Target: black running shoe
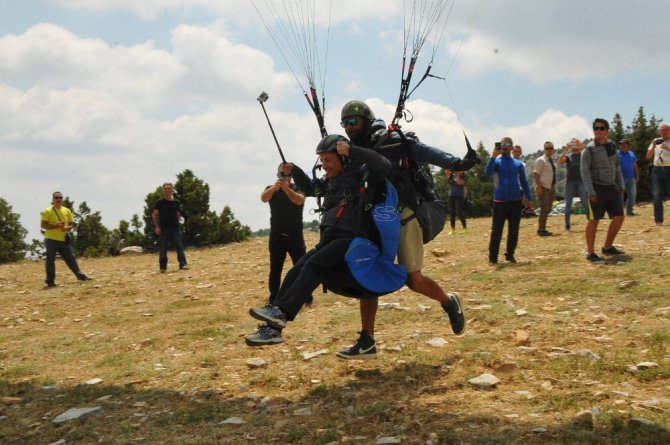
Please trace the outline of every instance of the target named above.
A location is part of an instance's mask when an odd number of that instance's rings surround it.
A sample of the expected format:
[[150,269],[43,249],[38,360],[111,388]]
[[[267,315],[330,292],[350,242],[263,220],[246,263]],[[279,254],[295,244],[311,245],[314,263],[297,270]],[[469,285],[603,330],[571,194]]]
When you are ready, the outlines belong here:
[[453,333],[457,336],[463,335],[466,329],[466,321],[459,293],[453,292],[449,292],[448,294],[450,301],[441,305],[443,309],[448,315]]
[[505,253],[505,259],[510,263],[517,263],[517,261],[514,256],[515,255],[511,254]]
[[614,246],[610,246],[608,247],[603,247],[601,250],[603,254],[608,255],[623,255],[626,253],[625,252],[619,249],[618,249]]
[[287,318],[286,315],[279,307],[272,304],[268,304],[264,307],[260,308],[251,308],[249,312],[251,316],[257,319],[265,322],[275,329],[282,329],[286,327]]
[[601,257],[594,253],[591,253],[586,256],[587,261],[591,262],[593,264],[601,264],[605,262],[604,258]]
[[376,344],[374,339],[370,336],[366,330],[359,331],[360,335],[358,341],[352,346],[343,350],[339,351],[336,355],[341,358],[346,359],[368,360],[376,358]]
[[273,328],[266,324],[260,324],[257,331],[253,334],[251,334],[245,338],[245,341],[248,346],[256,346],[273,345],[278,344],[284,342],[282,335],[282,331],[278,329]]

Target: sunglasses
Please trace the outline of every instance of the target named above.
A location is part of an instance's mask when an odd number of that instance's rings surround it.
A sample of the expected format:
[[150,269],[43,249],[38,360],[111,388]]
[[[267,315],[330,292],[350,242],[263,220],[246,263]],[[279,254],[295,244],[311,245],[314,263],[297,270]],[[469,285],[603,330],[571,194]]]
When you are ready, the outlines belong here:
[[606,131],[607,129],[606,127],[602,126],[597,126],[593,127],[593,130],[596,131]]
[[545,147],[545,150],[552,150],[555,148],[553,147]]
[[341,121],[340,124],[342,128],[346,128],[348,126],[355,126],[357,123],[357,119],[356,117],[352,117]]
[[501,147],[506,148],[511,148],[512,146],[512,144],[502,144]]
[[53,197],[53,199],[57,200],[61,200],[64,198],[62,197]]

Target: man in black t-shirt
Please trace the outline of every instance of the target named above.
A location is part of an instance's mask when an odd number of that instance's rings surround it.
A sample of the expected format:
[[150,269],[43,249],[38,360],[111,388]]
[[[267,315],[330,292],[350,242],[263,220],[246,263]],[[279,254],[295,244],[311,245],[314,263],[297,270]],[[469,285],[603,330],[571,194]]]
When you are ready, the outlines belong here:
[[291,181],[291,176],[283,174],[280,167],[278,174],[278,178],[274,185],[266,187],[261,196],[261,201],[269,203],[271,212],[269,245],[270,259],[270,269],[268,285],[270,293],[269,302],[272,302],[280,286],[282,270],[287,254],[291,257],[293,265],[305,254],[306,250],[303,234],[303,212],[305,197],[304,193]]
[[173,193],[173,185],[167,182],[162,185],[163,193],[163,198],[158,199],[155,203],[153,209],[152,216],[156,234],[159,238],[160,243],[159,260],[160,273],[165,273],[167,269],[168,257],[167,258],[168,243],[172,242],[176,251],[180,270],[187,269],[187,263],[184,251],[179,224],[179,221],[182,216],[179,201],[174,198]]

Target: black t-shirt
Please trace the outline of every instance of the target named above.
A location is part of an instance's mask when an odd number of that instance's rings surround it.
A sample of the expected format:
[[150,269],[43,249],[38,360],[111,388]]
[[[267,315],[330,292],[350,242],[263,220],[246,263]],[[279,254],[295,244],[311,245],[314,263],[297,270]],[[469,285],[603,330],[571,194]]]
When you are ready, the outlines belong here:
[[157,209],[159,213],[159,223],[161,227],[178,227],[179,223],[178,219],[181,212],[180,207],[180,203],[177,199],[169,200],[161,198],[154,203],[154,209]]
[[[295,205],[282,190],[278,189],[274,193],[269,202],[271,211],[270,226],[272,233],[291,234],[302,234],[303,226],[303,211],[304,205]],[[295,191],[299,190],[295,184],[291,184],[291,188]]]

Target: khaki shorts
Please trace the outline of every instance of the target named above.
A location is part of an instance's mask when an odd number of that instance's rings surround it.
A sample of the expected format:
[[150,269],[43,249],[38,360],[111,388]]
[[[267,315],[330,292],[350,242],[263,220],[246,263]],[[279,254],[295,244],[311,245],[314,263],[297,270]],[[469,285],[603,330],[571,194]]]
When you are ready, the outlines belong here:
[[[416,218],[413,218],[401,227],[398,254],[398,263],[404,266],[408,273],[419,271],[422,269],[424,252],[423,245],[423,236],[421,228]],[[403,208],[401,215],[401,219],[406,219],[414,213],[410,208]]]

